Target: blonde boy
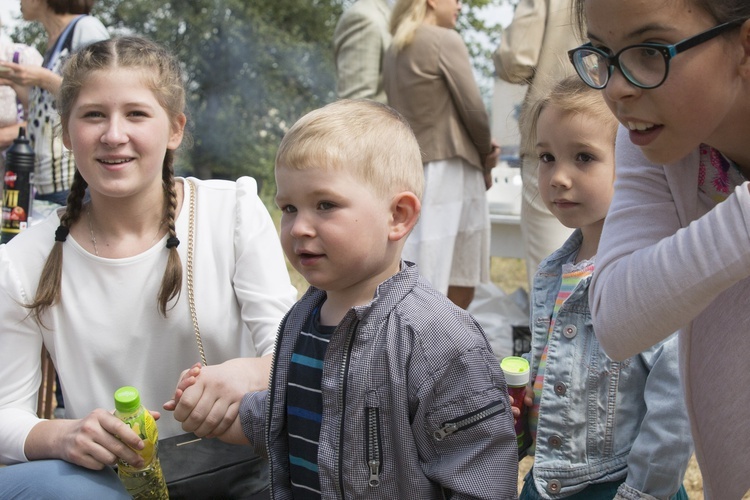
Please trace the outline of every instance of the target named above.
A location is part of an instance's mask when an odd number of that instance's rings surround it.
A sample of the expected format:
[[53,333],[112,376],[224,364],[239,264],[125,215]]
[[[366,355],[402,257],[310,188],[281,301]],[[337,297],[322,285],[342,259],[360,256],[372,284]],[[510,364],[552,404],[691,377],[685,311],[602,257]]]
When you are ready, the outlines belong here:
[[291,263],[312,286],[285,318],[277,341],[270,390],[246,395],[239,410],[242,432],[258,452],[269,457],[271,481],[276,498],[455,498],[516,498],[517,452],[511,412],[503,376],[478,323],[420,277],[414,264],[400,260],[403,243],[419,217],[423,178],[420,151],[408,124],[392,108],[370,101],[340,100],[301,118],[284,137],[276,157],[277,204],[282,209],[281,243]]

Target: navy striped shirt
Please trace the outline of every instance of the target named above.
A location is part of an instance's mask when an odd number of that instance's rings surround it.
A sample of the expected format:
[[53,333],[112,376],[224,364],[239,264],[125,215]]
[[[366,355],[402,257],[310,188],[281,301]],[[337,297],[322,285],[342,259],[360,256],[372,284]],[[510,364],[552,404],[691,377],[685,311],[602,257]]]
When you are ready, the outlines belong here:
[[317,458],[322,416],[322,400],[321,385],[323,362],[328,345],[335,326],[323,326],[319,324],[320,312],[316,309],[298,337],[293,353],[289,370],[287,389],[287,419],[289,446],[290,475],[292,491],[295,499],[321,499],[321,494]]

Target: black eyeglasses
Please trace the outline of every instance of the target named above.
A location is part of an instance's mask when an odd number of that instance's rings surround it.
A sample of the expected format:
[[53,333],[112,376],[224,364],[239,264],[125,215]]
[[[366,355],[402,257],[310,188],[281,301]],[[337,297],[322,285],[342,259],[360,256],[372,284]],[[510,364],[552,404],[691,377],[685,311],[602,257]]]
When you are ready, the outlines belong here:
[[745,20],[737,20],[721,24],[701,33],[683,40],[674,45],[654,43],[645,43],[633,45],[624,48],[614,55],[610,55],[603,50],[593,47],[590,42],[569,51],[568,55],[577,73],[586,84],[595,89],[602,89],[606,87],[615,68],[619,69],[623,76],[634,86],[644,89],[652,89],[661,85],[668,76],[670,60],[678,54],[712,39],[730,29],[742,24]]

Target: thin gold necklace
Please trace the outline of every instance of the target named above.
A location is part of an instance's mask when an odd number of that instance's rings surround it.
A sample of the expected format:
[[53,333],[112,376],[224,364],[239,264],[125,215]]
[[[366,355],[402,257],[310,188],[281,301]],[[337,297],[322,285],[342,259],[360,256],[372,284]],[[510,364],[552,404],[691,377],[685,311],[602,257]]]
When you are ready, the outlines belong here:
[[90,209],[90,204],[87,208],[87,214],[88,224],[90,232],[90,239],[93,245],[96,257],[97,256],[99,256],[96,239],[94,232],[93,227],[92,219]]
[[[90,235],[90,239],[94,249],[95,254],[98,258],[99,255],[96,238],[93,226],[92,218],[89,204],[87,207],[87,216]],[[152,239],[150,243],[151,245],[156,240],[158,236],[165,221],[161,220],[157,228],[156,233]]]

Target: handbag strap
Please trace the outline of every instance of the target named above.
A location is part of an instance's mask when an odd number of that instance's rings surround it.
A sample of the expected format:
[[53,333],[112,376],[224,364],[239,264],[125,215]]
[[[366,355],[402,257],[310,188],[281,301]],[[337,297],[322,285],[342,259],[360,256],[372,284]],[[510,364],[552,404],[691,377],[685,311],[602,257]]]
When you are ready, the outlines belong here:
[[191,315],[194,331],[202,365],[206,367],[207,363],[199,328],[194,298],[193,272],[195,229],[195,209],[197,194],[196,186],[192,180],[187,179],[191,192],[189,211],[188,251],[187,252],[187,286],[189,307]]
[[[16,105],[17,123],[25,121],[25,109],[23,103],[16,93]],[[12,61],[17,64],[20,62],[20,50],[14,50]]]

